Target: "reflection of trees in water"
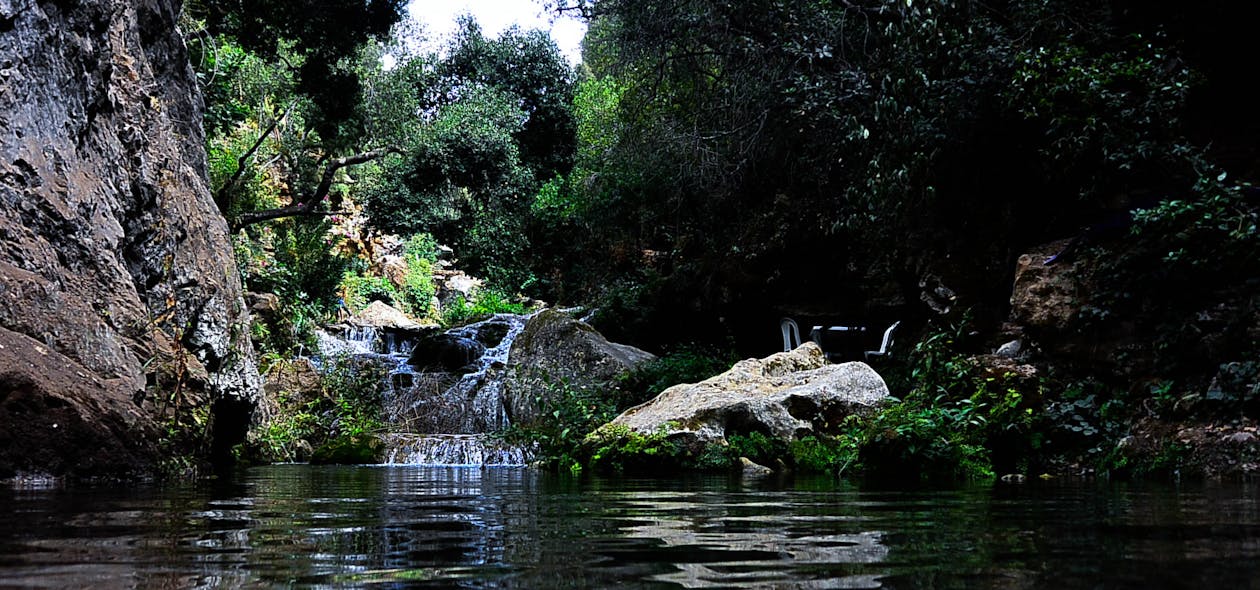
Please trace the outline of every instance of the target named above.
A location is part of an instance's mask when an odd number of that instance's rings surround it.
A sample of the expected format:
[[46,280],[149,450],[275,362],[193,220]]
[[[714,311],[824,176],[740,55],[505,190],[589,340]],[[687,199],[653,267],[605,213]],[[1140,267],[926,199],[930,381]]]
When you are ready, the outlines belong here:
[[193,588],[271,586],[359,587],[412,581],[509,588],[601,587],[672,585],[687,587],[962,587],[973,588],[1134,586],[1135,581],[1187,580],[1186,587],[1250,587],[1260,555],[1260,486],[1206,488],[1050,483],[1022,486],[970,486],[952,490],[862,491],[829,480],[741,481],[722,478],[631,479],[563,478],[524,469],[336,467],[282,465],[255,469],[238,481],[181,486],[0,492],[1,586]]

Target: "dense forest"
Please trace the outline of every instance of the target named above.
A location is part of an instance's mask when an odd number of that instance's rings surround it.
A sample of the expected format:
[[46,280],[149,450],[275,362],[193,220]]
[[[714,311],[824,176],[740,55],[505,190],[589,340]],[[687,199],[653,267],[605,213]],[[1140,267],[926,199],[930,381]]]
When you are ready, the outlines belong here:
[[[1002,471],[1061,465],[1126,467],[1116,441],[1185,424],[1252,424],[1260,401],[1259,195],[1254,187],[1260,124],[1237,60],[1247,56],[1251,11],[1229,3],[849,0],[676,1],[592,0],[548,5],[556,14],[588,21],[582,64],[572,68],[544,32],[512,29],[492,39],[469,17],[440,52],[416,50],[401,0],[200,1],[186,6],[182,24],[203,91],[212,192],[235,234],[237,261],[250,291],[277,293],[284,311],[254,326],[255,346],[275,358],[295,354],[316,324],[381,298],[414,316],[451,324],[482,312],[518,308],[531,299],[594,309],[593,324],[613,339],[663,353],[678,367],[714,366],[715,360],[776,350],[779,318],[885,326],[902,321],[893,357],[879,367],[902,402],[864,432],[862,453],[949,471],[977,461]],[[488,281],[476,300],[438,311],[431,304],[438,243],[453,250],[461,268]],[[1058,280],[1059,301],[1020,301],[1011,291],[1028,259]],[[392,280],[365,262],[386,234],[406,241],[407,271]],[[1188,460],[1189,448],[1156,436],[1141,470]],[[1006,364],[990,353],[1012,339],[1024,350]],[[1053,306],[1067,309],[1048,319],[1027,310]]]

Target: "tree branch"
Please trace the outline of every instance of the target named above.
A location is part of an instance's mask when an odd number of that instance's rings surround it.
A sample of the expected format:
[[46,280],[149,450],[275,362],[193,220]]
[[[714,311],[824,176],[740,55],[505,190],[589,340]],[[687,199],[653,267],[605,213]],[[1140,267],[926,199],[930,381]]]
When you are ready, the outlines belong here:
[[327,160],[321,180],[314,193],[298,202],[288,206],[267,210],[244,213],[236,217],[231,224],[232,231],[257,223],[281,218],[301,216],[322,216],[339,214],[338,212],[320,211],[315,209],[329,193],[335,181],[337,171],[345,167],[361,164],[377,159],[391,153],[403,153],[400,147],[393,146],[384,147],[344,157]]
[[249,161],[261,147],[267,138],[295,105],[296,101],[290,103],[280,115],[272,120],[266,129],[261,132],[258,138],[245,153],[237,159],[237,167],[231,178],[226,181],[215,196],[215,200],[224,214],[230,210],[233,198],[232,193],[237,187],[246,170]]

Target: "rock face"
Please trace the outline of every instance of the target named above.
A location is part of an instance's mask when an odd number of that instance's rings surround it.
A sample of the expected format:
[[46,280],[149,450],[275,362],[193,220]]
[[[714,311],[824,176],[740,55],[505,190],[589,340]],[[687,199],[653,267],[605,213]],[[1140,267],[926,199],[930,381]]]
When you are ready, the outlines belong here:
[[555,384],[563,381],[571,388],[598,387],[606,386],[617,376],[646,361],[654,359],[654,355],[628,345],[612,343],[589,325],[560,310],[546,309],[533,315],[512,345],[508,359],[508,375],[504,382],[505,403],[509,417],[515,423],[526,423],[538,419],[538,399],[554,394]]
[[821,349],[812,341],[790,352],[777,353],[766,358],[740,361],[727,372],[696,384],[680,384],[667,389],[654,399],[624,412],[611,423],[645,434],[656,433],[663,427],[667,436],[695,450],[710,444],[725,444],[727,435],[760,432],[787,442],[810,434],[827,432],[851,414],[867,415],[891,398],[888,389],[881,377],[866,364],[859,362],[828,365]]
[[1011,301],[1011,320],[1034,331],[1047,332],[1065,332],[1073,326],[1079,312],[1081,300],[1081,288],[1075,276],[1073,262],[1061,260],[1048,265],[1044,261],[1063,251],[1070,245],[1071,240],[1060,240],[1036,248],[1018,258]]
[[1026,334],[1035,348],[1056,359],[1061,364],[1068,363],[1139,375],[1150,369],[1151,359],[1149,335],[1141,334],[1141,327],[1128,323],[1111,322],[1104,325],[1086,320],[1082,315],[1092,307],[1091,295],[1101,289],[1088,278],[1088,262],[1080,253],[1074,253],[1073,241],[1065,239],[1038,246],[1018,258],[1012,292],[1009,324],[1017,334]]
[[155,424],[170,417],[172,395],[184,410],[210,405],[212,447],[222,454],[243,437],[259,387],[243,300],[225,223],[213,203],[207,187],[199,93],[177,25],[180,0],[83,0],[64,2],[5,0],[0,1],[0,300],[0,478],[19,472],[93,475],[147,472],[155,459]]

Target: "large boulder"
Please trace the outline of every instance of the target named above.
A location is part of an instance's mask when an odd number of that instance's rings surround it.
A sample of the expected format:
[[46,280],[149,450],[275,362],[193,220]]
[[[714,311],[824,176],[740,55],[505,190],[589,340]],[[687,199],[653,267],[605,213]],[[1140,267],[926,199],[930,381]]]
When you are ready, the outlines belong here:
[[359,326],[405,331],[415,331],[434,326],[420,324],[413,320],[400,310],[388,304],[378,300],[374,300],[364,309],[350,318],[349,323]]
[[176,448],[174,452],[198,452],[207,431],[190,416],[209,409],[211,450],[223,459],[243,437],[259,390],[246,310],[226,225],[208,189],[198,86],[177,23],[182,4],[179,0],[83,0],[71,3],[0,0],[0,247],[0,479],[18,472],[89,475],[143,474],[160,459],[155,436],[160,423],[185,423],[198,448]]
[[1036,333],[1065,333],[1076,325],[1084,292],[1078,276],[1075,259],[1060,256],[1058,261],[1046,262],[1066,251],[1071,246],[1071,240],[1064,239],[1036,247],[1018,258],[1010,303],[1012,321]]
[[1065,239],[1034,247],[1018,258],[1010,302],[1011,308],[1007,331],[1012,335],[1024,335],[1030,339],[1031,348],[1053,357],[1061,364],[1070,363],[1140,375],[1150,371],[1153,361],[1149,335],[1143,335],[1143,328],[1131,322],[1098,321],[1101,317],[1090,317],[1090,313],[1098,314],[1101,310],[1094,307],[1093,295],[1102,289],[1091,275],[1090,268],[1091,262],[1073,241]]
[[539,418],[539,402],[546,403],[557,393],[557,383],[573,389],[606,387],[618,376],[656,356],[634,347],[610,342],[592,327],[562,310],[546,309],[533,315],[512,345],[508,359],[507,375],[504,381],[504,400],[510,420],[515,423],[528,423]]
[[832,433],[847,416],[869,414],[891,399],[885,381],[872,369],[861,361],[828,365],[822,351],[815,343],[809,342],[790,352],[777,353],[763,359],[750,359],[738,362],[729,371],[695,384],[681,384],[668,388],[654,399],[626,411],[609,424],[643,434],[661,433],[695,452],[711,444],[725,445],[728,435],[757,432],[787,442],[812,434]]

